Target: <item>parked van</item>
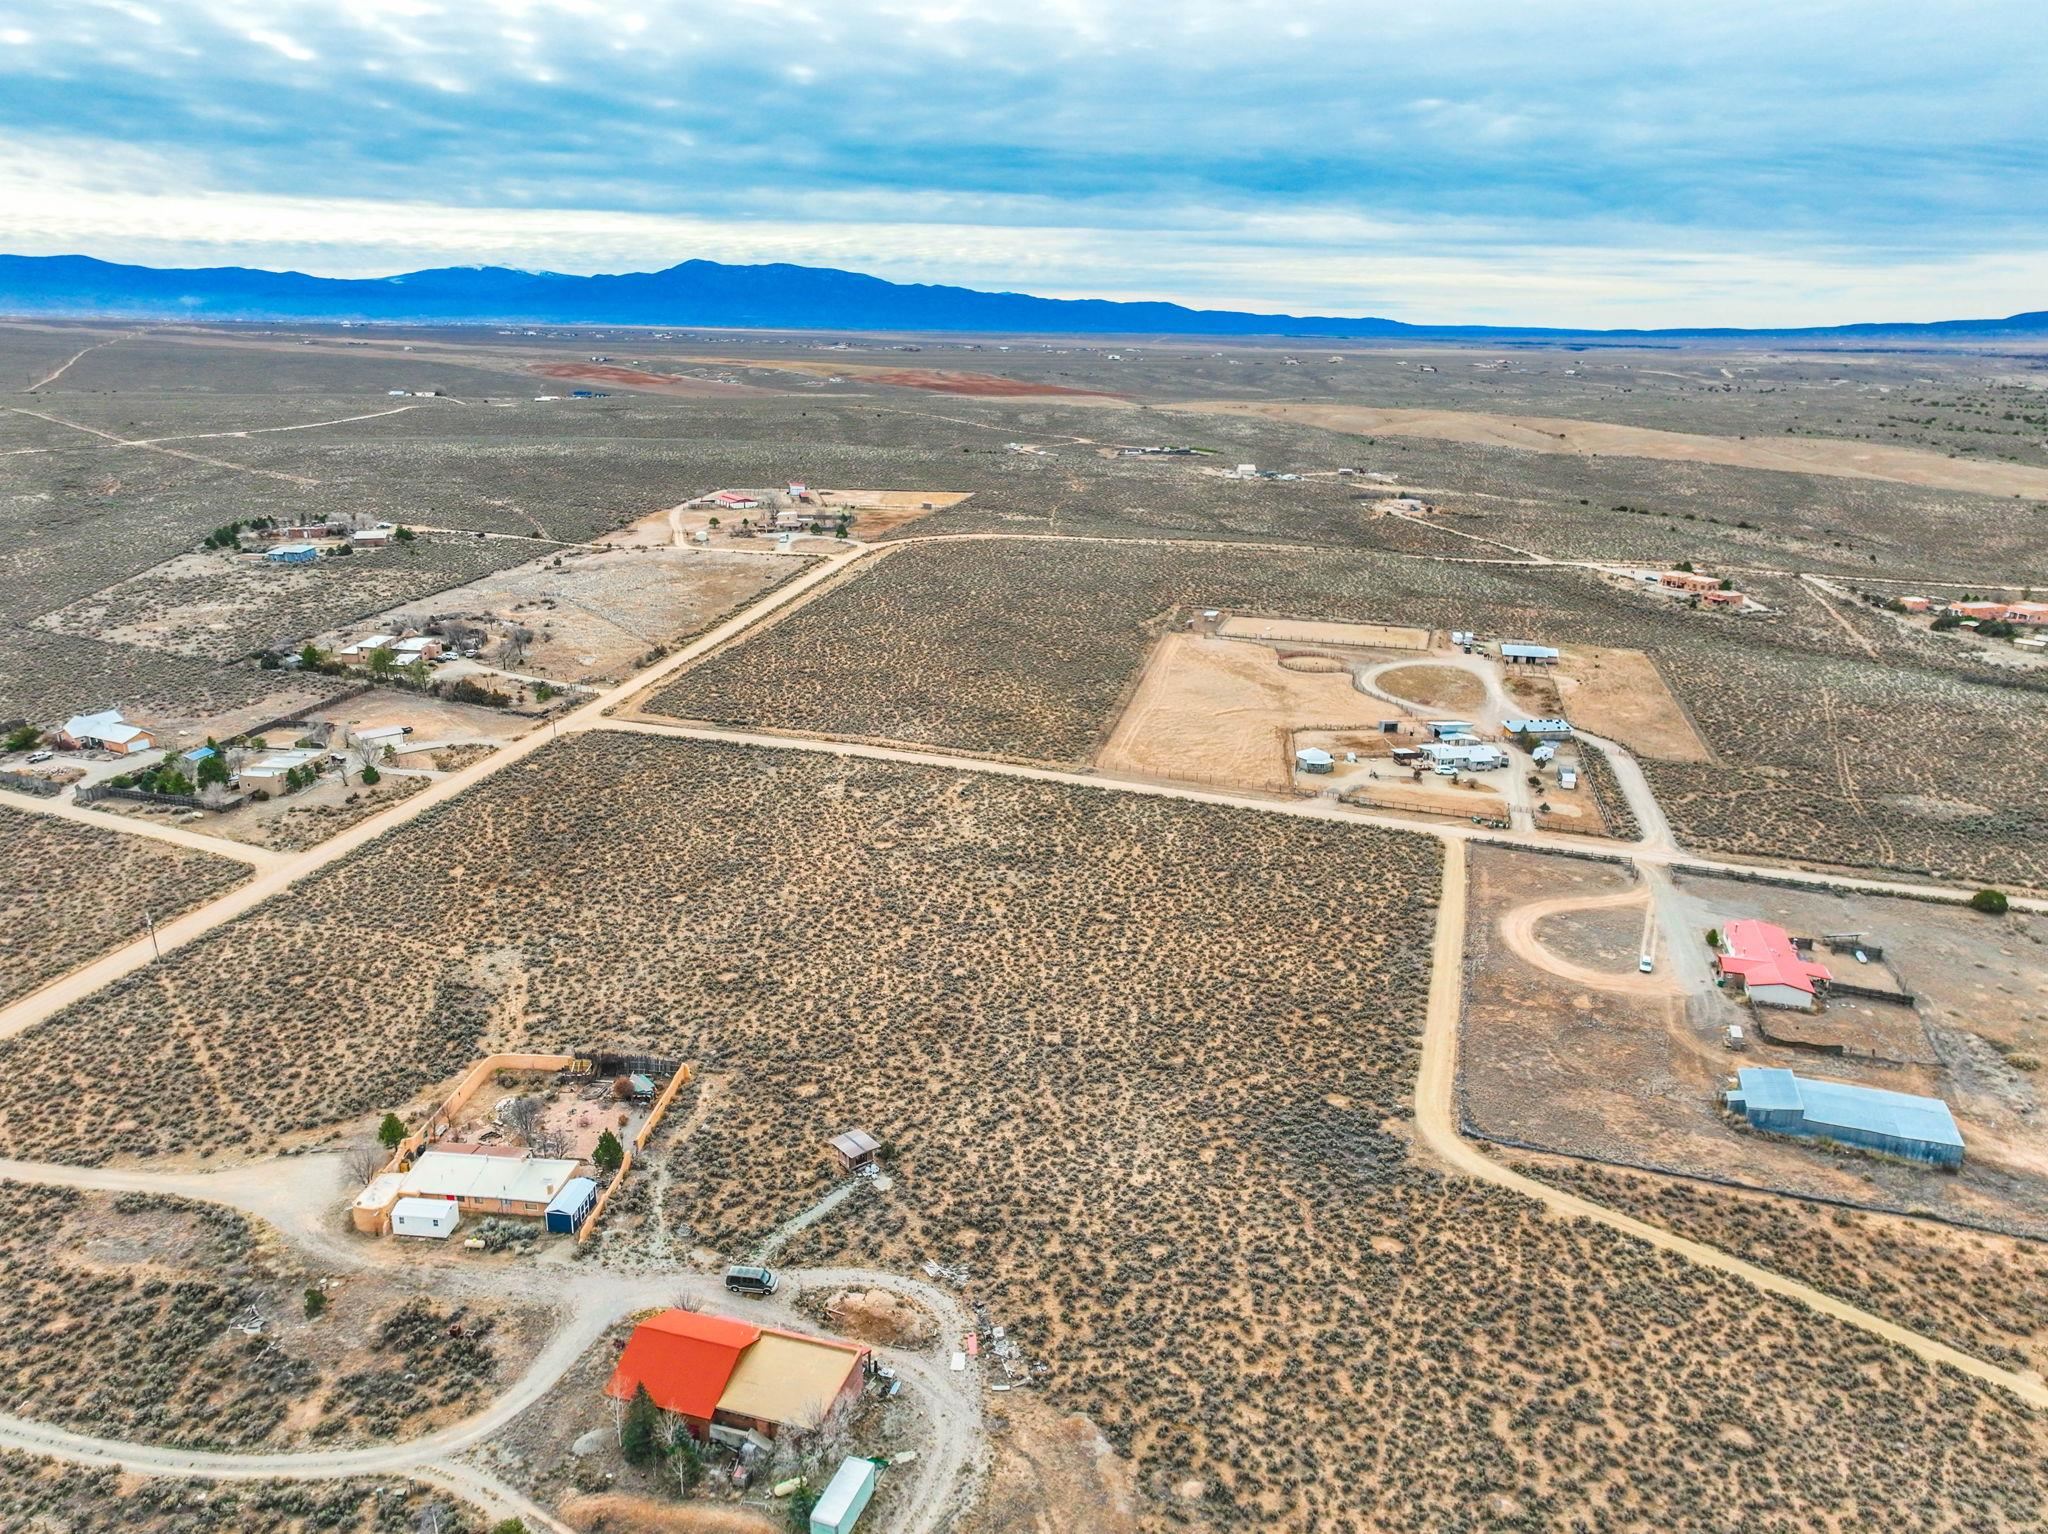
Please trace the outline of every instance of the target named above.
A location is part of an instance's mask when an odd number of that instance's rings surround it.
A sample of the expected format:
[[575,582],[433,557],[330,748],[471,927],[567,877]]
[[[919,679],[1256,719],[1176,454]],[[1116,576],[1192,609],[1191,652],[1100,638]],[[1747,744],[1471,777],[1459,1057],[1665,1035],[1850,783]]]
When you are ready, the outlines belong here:
[[1646,953],[1639,958],[1639,972],[1646,974],[1653,973],[1654,969],[1653,958]]
[[776,1290],[779,1282],[777,1275],[766,1267],[746,1265],[736,1265],[728,1268],[725,1275],[725,1284],[730,1292],[761,1297],[773,1294]]

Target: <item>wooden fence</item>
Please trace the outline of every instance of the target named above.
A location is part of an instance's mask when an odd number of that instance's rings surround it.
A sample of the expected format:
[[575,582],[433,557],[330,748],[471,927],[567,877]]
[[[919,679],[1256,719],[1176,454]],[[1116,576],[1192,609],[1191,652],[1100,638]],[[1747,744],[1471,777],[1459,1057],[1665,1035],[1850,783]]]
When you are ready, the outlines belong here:
[[643,1150],[680,1088],[694,1077],[691,1066],[683,1065],[676,1069],[625,1153],[621,1165],[602,1191],[578,1232],[578,1243],[587,1241],[595,1229],[611,1198],[632,1170],[637,1154]]

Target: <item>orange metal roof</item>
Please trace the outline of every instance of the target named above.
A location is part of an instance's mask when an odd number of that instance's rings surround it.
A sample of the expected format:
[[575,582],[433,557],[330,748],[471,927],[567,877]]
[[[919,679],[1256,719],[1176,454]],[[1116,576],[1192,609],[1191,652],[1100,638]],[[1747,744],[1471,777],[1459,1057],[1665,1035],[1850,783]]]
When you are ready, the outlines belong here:
[[637,1325],[606,1389],[608,1395],[628,1400],[643,1383],[657,1406],[701,1421],[712,1417],[743,1352],[761,1336],[760,1328],[745,1322],[671,1308]]

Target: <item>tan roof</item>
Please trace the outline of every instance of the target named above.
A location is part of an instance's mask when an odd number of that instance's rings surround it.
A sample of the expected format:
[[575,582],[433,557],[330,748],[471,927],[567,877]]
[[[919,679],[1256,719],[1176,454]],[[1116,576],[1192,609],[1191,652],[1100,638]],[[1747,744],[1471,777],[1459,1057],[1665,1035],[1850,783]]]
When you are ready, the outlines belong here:
[[814,1426],[822,1422],[851,1373],[859,1367],[862,1348],[765,1329],[757,1340],[742,1353],[718,1402],[719,1410],[785,1425]]

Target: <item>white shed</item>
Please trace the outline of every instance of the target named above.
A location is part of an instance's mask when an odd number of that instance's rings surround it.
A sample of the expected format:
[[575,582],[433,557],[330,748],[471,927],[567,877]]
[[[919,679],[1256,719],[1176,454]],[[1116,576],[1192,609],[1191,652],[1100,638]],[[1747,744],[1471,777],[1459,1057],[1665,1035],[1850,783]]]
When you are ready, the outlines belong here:
[[1304,747],[1295,752],[1296,768],[1302,772],[1322,774],[1331,772],[1333,768],[1333,757],[1328,751],[1315,747]]
[[392,1207],[391,1226],[394,1235],[446,1240],[459,1227],[460,1217],[457,1202],[452,1199],[406,1197],[398,1200]]
[[842,1463],[812,1508],[809,1521],[809,1534],[849,1534],[873,1495],[877,1478],[877,1466],[869,1459],[847,1457]]

